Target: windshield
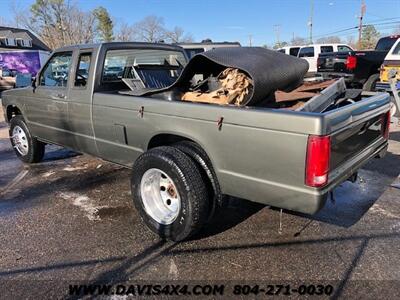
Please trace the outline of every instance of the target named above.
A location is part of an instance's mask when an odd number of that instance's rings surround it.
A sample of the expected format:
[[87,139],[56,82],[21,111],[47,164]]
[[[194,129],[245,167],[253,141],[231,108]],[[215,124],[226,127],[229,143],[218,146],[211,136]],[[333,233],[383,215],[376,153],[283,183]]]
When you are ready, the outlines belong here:
[[102,80],[104,82],[116,82],[121,81],[124,79],[130,79],[139,80],[145,88],[160,88],[165,87],[171,84],[177,79],[187,62],[183,52],[170,50],[136,49],[123,49],[119,50],[111,50],[107,51],[103,69]]
[[396,41],[398,39],[391,37],[384,37],[386,38],[381,38],[378,42],[376,46],[375,50],[380,51],[389,51]]

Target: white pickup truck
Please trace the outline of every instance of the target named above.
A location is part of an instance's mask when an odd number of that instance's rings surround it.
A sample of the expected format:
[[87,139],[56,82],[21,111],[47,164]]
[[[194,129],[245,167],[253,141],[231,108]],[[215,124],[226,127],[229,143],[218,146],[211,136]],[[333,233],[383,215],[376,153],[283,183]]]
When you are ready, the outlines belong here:
[[298,57],[306,60],[309,64],[309,68],[308,72],[313,73],[317,72],[317,63],[318,57],[320,53],[335,52],[346,52],[353,51],[353,49],[349,46],[345,44],[313,44],[305,46],[304,46],[300,48],[298,55]]

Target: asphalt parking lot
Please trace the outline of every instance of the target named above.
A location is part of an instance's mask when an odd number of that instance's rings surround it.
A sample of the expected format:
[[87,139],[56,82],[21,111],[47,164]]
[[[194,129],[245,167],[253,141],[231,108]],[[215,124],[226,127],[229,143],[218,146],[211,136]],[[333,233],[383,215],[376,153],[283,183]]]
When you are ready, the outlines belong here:
[[[75,280],[116,284],[135,281],[160,281],[165,282],[184,281],[215,282],[226,281],[262,283],[269,282],[276,283],[299,282],[316,283],[331,282],[335,287],[333,297],[351,297],[356,292],[364,295],[364,299],[375,299],[384,292],[393,297],[400,278],[400,127],[392,124],[389,150],[385,158],[372,161],[359,172],[359,180],[354,184],[347,181],[334,191],[335,201],[329,201],[322,211],[313,216],[283,212],[281,232],[279,210],[232,198],[229,207],[192,240],[178,244],[161,241],[145,227],[132,205],[129,184],[130,171],[104,161],[48,145],[44,163],[25,167],[15,156],[8,139],[8,127],[2,118],[0,128],[0,281],[5,293],[10,292],[8,285],[14,284],[13,291],[27,298],[50,295],[47,290],[33,288],[40,283],[61,283],[67,285]],[[59,297],[67,289],[53,292]],[[29,283],[29,288],[19,289],[24,283]]]

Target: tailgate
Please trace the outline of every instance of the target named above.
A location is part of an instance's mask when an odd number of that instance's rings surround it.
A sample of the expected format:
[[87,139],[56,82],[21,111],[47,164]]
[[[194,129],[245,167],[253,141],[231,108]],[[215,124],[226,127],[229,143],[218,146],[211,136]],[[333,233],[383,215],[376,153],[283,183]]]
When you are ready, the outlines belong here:
[[340,175],[337,170],[350,169],[368,160],[372,154],[381,149],[387,144],[387,139],[385,135],[386,126],[390,120],[388,120],[388,114],[390,107],[390,96],[386,93],[380,93],[373,96],[371,96],[353,104],[328,112],[324,115],[324,119],[326,134],[331,136],[331,147],[330,170],[332,174],[330,181],[335,177]]
[[317,68],[319,72],[346,72],[348,71],[346,67],[346,62],[348,54],[346,53],[331,53],[323,55],[321,53],[318,58],[317,64]]

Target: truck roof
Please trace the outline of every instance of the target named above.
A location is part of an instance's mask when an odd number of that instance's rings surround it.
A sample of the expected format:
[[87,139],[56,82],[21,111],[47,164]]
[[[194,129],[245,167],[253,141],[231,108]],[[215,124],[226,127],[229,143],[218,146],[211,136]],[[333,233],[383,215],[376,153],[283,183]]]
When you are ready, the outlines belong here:
[[176,43],[176,45],[186,46],[197,45],[195,46],[210,45],[233,45],[240,46],[242,45],[238,42],[229,42],[226,41],[222,42],[196,42],[180,43]]
[[64,51],[71,51],[75,49],[96,49],[104,47],[105,48],[119,49],[130,48],[141,48],[158,49],[167,50],[184,51],[180,46],[170,44],[162,43],[158,43],[136,42],[106,42],[108,43],[85,44],[67,46],[60,48],[56,49],[57,52]]
[[310,44],[301,46],[302,48],[306,47],[319,46],[337,46],[342,45],[349,46],[345,43],[323,43],[319,44]]

